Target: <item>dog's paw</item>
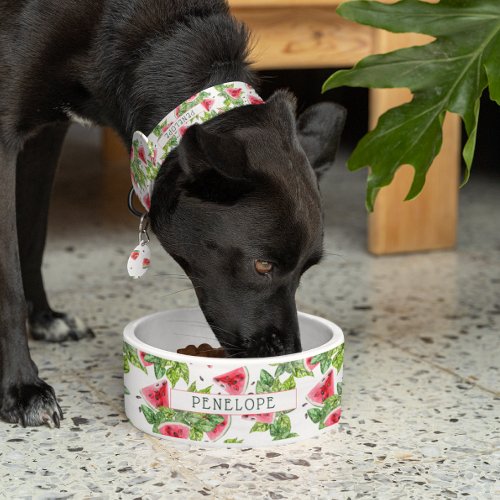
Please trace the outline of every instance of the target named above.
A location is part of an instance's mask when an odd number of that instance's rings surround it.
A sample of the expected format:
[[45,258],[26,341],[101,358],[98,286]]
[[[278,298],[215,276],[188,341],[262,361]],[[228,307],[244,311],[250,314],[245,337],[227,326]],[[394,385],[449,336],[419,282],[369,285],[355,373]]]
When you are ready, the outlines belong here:
[[0,419],[10,423],[19,423],[24,427],[46,425],[50,427],[60,427],[60,421],[63,417],[62,411],[57,401],[53,388],[48,385],[40,379],[36,378],[33,382],[27,383],[15,383],[0,391]]
[[31,334],[34,340],[42,340],[50,342],[60,342],[68,340],[79,340],[86,337],[93,337],[95,336],[92,330],[86,326],[82,320],[76,317],[72,317],[66,314],[52,311],[43,311],[45,312],[35,314],[30,317],[29,324]]

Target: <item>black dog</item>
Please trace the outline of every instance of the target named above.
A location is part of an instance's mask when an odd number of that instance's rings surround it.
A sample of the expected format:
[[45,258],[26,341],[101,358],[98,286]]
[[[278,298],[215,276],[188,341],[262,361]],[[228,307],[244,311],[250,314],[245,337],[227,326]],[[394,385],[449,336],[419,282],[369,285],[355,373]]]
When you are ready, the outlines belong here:
[[[149,133],[162,117],[193,94],[216,84],[237,80],[257,85],[256,76],[247,64],[247,31],[230,16],[225,0],[0,0],[0,419],[25,425],[58,424],[62,415],[52,388],[39,379],[27,345],[27,324],[34,339],[54,341],[78,339],[91,333],[79,320],[51,310],[42,284],[41,266],[50,193],[58,156],[70,120],[80,118],[115,128],[129,147],[135,130]],[[236,108],[204,124],[190,128],[178,148],[165,161],[156,180],[150,215],[152,227],[162,245],[183,268],[195,285],[201,307],[222,345],[235,356],[259,356],[283,354],[301,350],[294,296],[302,272],[321,259],[323,231],[317,178],[333,160],[344,121],[344,110],[330,103],[311,107],[296,122],[294,98],[285,92],[276,92],[265,105]]]

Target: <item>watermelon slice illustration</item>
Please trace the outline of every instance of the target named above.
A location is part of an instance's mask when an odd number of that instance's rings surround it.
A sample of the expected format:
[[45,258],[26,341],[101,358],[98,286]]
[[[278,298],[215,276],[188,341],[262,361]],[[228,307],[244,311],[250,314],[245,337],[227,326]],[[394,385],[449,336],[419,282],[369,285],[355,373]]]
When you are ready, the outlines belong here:
[[188,439],[190,434],[190,427],[184,424],[178,423],[174,423],[170,422],[166,423],[159,427],[159,433],[165,436],[172,437],[180,439]]
[[326,418],[323,423],[325,427],[334,425],[335,424],[340,420],[341,414],[341,408],[339,407],[332,411]]
[[153,365],[154,364],[145,360],[145,356],[149,353],[141,352],[143,351],[138,351],[138,354],[142,365],[146,367],[149,366]]
[[309,371],[313,371],[316,366],[318,366],[319,362],[317,362],[313,364],[312,361],[313,357],[308,357],[310,358],[306,358],[305,362],[305,366]]
[[142,396],[149,405],[154,409],[161,407],[168,407],[169,403],[168,398],[168,385],[167,380],[150,385],[140,390]]
[[237,88],[227,88],[226,91],[232,98],[236,99],[240,97],[242,90],[243,89]]
[[213,430],[206,433],[206,434],[210,441],[214,441],[219,439],[226,433],[229,428],[231,424],[231,419],[230,415],[219,415],[224,418],[223,422],[219,423]]
[[225,389],[228,394],[233,395],[239,395],[244,393],[247,387],[248,383],[248,372],[245,367],[241,367],[231,371],[215,377],[213,380],[219,384]]
[[322,379],[307,395],[307,399],[314,405],[322,405],[324,401],[334,394],[334,380],[333,369],[330,369],[325,375]]
[[275,413],[263,413],[261,414],[254,414],[242,415],[242,419],[253,420],[257,421],[258,422],[270,424],[274,421],[275,417]]

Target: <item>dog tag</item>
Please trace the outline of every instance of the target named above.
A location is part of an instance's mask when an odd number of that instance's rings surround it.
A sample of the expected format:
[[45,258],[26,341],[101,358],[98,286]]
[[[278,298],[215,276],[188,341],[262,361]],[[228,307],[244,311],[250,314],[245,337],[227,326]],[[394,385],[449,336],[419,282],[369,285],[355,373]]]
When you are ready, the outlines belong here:
[[151,250],[147,242],[141,242],[131,253],[127,265],[127,269],[130,277],[137,279],[143,276],[148,270],[150,266],[151,262]]

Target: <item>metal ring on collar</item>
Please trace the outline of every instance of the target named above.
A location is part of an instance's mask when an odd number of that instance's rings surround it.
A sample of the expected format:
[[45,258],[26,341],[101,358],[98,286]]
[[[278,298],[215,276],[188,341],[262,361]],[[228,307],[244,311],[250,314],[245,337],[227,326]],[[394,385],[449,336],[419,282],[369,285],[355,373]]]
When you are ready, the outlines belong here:
[[129,192],[128,197],[128,208],[130,212],[134,215],[139,218],[141,218],[147,213],[145,212],[141,212],[135,208],[133,203],[133,199],[135,192],[133,187],[132,187]]

